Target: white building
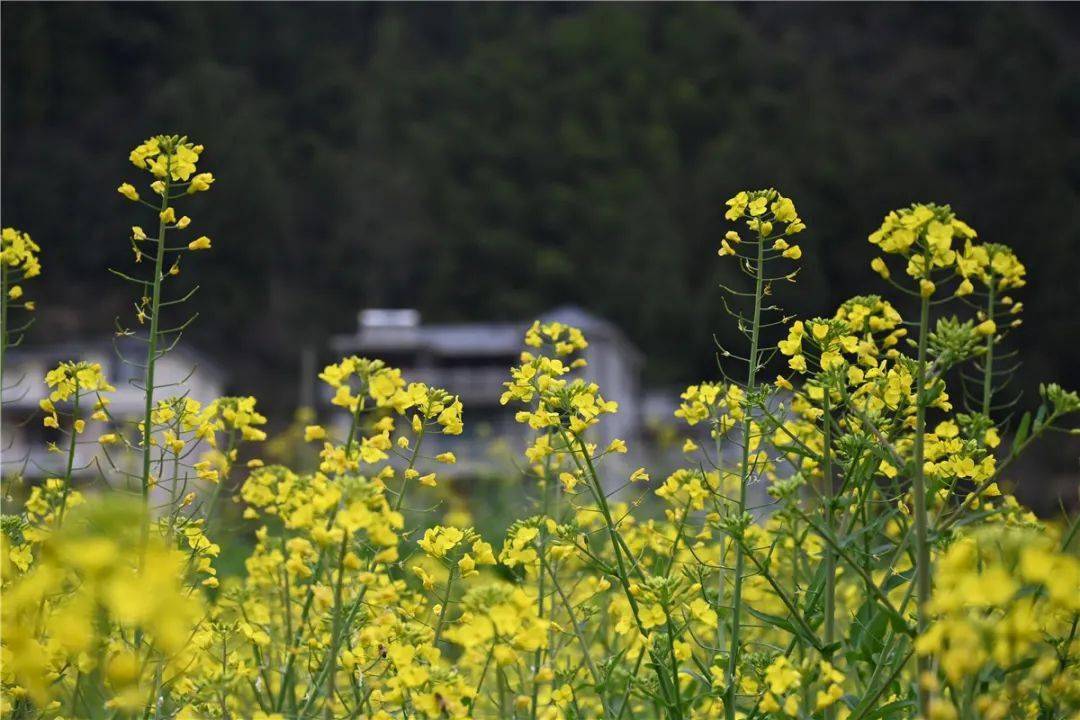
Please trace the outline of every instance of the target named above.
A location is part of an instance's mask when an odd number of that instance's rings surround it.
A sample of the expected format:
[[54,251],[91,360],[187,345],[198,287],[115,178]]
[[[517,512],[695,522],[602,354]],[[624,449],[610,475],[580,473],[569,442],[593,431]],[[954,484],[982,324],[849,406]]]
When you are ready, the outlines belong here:
[[[43,378],[62,361],[81,361],[99,363],[108,382],[117,389],[109,394],[111,414],[120,422],[131,422],[143,417],[145,398],[142,388],[145,345],[128,337],[115,341],[21,346],[7,350],[3,372],[3,402],[0,411],[0,455],[5,475],[19,473],[31,478],[52,476],[62,472],[67,459],[64,455],[48,451],[49,442],[57,442],[63,448],[67,444],[58,431],[43,426],[39,402],[50,394]],[[216,365],[196,352],[178,346],[158,360],[155,371],[156,397],[161,399],[171,396],[186,395],[205,404],[222,395],[224,376]],[[109,430],[99,423],[93,423],[76,450],[74,474],[86,476],[98,472],[93,461],[101,449],[93,440]]]
[[[499,400],[511,367],[518,364],[525,333],[533,321],[423,324],[416,310],[361,310],[356,333],[333,337],[331,346],[336,358],[352,355],[381,359],[393,366],[401,368],[405,379],[440,387],[462,398],[465,424],[463,435],[436,439],[437,448],[427,446],[433,453],[452,448],[458,458],[457,472],[472,472],[497,467],[504,449],[517,456],[531,431],[514,420],[514,415],[521,407],[500,405]],[[542,322],[556,321],[582,329],[589,343],[583,355],[588,363],[581,376],[599,385],[602,396],[619,403],[619,414],[605,417],[591,433],[593,441],[604,445],[614,438],[623,439],[636,454],[642,428],[641,355],[616,326],[576,306],[563,306],[540,316]],[[637,461],[634,455],[626,458],[626,465]],[[346,422],[339,412],[334,417]]]

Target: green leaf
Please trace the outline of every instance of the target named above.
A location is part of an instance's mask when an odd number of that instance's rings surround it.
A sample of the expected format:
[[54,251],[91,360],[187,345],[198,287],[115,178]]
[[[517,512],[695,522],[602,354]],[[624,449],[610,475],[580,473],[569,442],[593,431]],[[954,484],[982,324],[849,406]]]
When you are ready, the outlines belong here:
[[900,700],[889,703],[878,708],[868,714],[862,716],[863,720],[875,720],[878,718],[906,718],[911,716],[908,710],[915,707],[915,702],[908,700]]
[[1033,432],[1038,433],[1042,427],[1047,412],[1047,406],[1044,404],[1039,407],[1033,422],[1032,427]]
[[1020,448],[1027,437],[1031,423],[1031,411],[1025,413],[1017,429],[1012,446],[1012,454],[1017,454]]
[[887,593],[902,585],[913,581],[914,573],[913,568],[899,573],[891,574],[882,587],[882,590]]
[[785,618],[761,612],[749,607],[744,608],[752,615],[761,621],[784,630],[793,635],[809,643],[811,646],[816,647],[818,643],[816,638],[810,637],[799,627]]
[[870,599],[863,603],[855,615],[853,628],[854,633],[850,643],[853,650],[852,654],[856,659],[871,663],[876,654],[882,650],[885,632],[888,625],[888,618],[877,601]]

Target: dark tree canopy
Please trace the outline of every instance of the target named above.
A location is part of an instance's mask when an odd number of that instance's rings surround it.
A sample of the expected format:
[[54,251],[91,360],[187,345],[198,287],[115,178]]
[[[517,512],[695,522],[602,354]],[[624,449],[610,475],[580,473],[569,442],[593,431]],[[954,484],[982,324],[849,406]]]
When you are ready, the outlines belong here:
[[155,132],[185,132],[208,147],[202,164],[219,178],[214,191],[191,208],[201,231],[214,237],[214,251],[190,263],[203,288],[194,305],[203,314],[189,340],[231,368],[233,385],[282,415],[294,402],[299,349],[351,328],[361,306],[416,306],[430,319],[525,318],[563,301],[580,303],[617,322],[647,352],[649,381],[672,386],[715,374],[714,341],[734,338],[716,286],[732,268],[714,257],[723,230],[723,201],[739,188],[774,185],[795,199],[807,224],[804,271],[783,302],[797,315],[828,312],[847,296],[880,285],[867,269],[872,252],[865,239],[889,209],[917,200],[948,202],[987,239],[1011,242],[1029,267],[1026,325],[1011,337],[1028,362],[1016,384],[1030,392],[1038,380],[1080,381],[1080,322],[1076,248],[1080,225],[1080,35],[1073,7],[1031,5],[516,5],[246,4],[6,4],[3,27],[3,221],[29,231],[45,250],[35,340],[107,332],[117,314],[130,313],[129,289],[103,270],[131,262],[124,236],[137,217],[113,189],[132,175],[126,151]]

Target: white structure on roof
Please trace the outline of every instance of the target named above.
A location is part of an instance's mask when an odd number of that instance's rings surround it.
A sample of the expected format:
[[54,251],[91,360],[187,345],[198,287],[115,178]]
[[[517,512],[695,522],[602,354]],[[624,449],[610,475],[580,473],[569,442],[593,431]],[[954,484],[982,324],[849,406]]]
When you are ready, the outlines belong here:
[[[424,382],[460,396],[464,406],[465,429],[462,436],[437,440],[456,452],[461,471],[474,471],[493,464],[492,449],[502,441],[510,442],[516,451],[525,441],[529,429],[513,420],[517,407],[500,405],[499,400],[511,367],[518,364],[524,336],[532,321],[423,324],[417,311],[409,309],[368,309],[360,312],[357,333],[333,337],[332,348],[337,356],[356,355],[381,359],[401,369],[408,380]],[[604,397],[619,403],[618,415],[604,417],[592,433],[592,440],[603,445],[616,437],[625,440],[633,451],[641,435],[641,354],[614,325],[576,306],[563,306],[540,316],[542,322],[556,321],[582,329],[589,343],[583,355],[588,363],[581,376],[598,384]]]

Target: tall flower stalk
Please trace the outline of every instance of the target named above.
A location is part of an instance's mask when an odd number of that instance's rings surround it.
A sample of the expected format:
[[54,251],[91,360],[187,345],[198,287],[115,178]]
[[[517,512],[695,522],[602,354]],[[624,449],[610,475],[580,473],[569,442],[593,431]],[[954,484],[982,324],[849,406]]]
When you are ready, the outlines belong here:
[[[778,258],[797,260],[801,257],[801,248],[786,239],[805,229],[791,200],[774,190],[744,191],[727,201],[728,210],[724,216],[731,221],[744,220],[753,236],[745,240],[735,231],[727,232],[718,254],[738,257],[741,271],[753,279],[753,291],[749,293],[725,288],[729,293],[742,298],[752,297],[753,306],[749,318],[728,308],[738,322],[739,329],[749,340],[749,354],[744,358],[747,366],[746,380],[743,389],[746,402],[742,410],[742,454],[739,466],[739,481],[737,501],[733,516],[728,519],[727,527],[735,542],[735,561],[731,603],[731,615],[726,676],[725,714],[731,720],[735,718],[741,647],[743,588],[745,565],[743,532],[749,523],[747,512],[747,494],[759,461],[752,449],[758,431],[751,405],[758,399],[758,373],[762,366],[761,341],[763,311],[779,311],[775,306],[764,307],[764,299],[773,281],[794,278],[794,272],[772,277],[767,274],[767,263]],[[717,462],[721,461],[722,450],[719,430],[715,430]],[[725,357],[733,354],[724,350]]]
[[[161,135],[149,139],[134,149],[129,156],[132,163],[155,178],[150,185],[150,191],[161,199],[155,204],[143,199],[135,186],[125,182],[118,187],[118,193],[156,212],[158,229],[155,236],[149,237],[140,226],[132,226],[130,239],[136,263],[148,258],[154,267],[150,279],[139,278],[114,270],[114,274],[138,286],[141,292],[135,306],[137,323],[147,326],[145,355],[140,365],[143,372],[144,411],[140,429],[141,466],[138,478],[144,506],[149,506],[149,494],[157,479],[153,473],[155,393],[157,389],[156,368],[160,358],[175,346],[193,317],[173,328],[161,328],[162,306],[179,304],[190,298],[196,290],[167,301],[161,297],[165,280],[180,273],[180,255],[185,252],[205,250],[211,247],[211,240],[204,235],[183,245],[168,246],[168,234],[186,230],[192,219],[177,213],[174,202],[188,195],[208,190],[214,179],[210,173],[196,173],[196,167],[203,147],[190,142],[186,137]],[[161,474],[165,465],[161,463],[157,475]]]
[[[916,366],[916,413],[912,475],[912,490],[914,509],[916,564],[917,629],[920,633],[924,632],[928,624],[928,605],[931,594],[931,560],[929,547],[925,467],[925,436],[927,401],[927,347],[930,318],[930,297],[933,292],[933,284],[928,280],[921,284]],[[920,691],[920,711],[928,717],[929,706],[926,692]],[[918,676],[922,677],[928,666],[927,658],[919,656],[917,666]],[[928,254],[924,262],[923,277],[930,277],[930,260]]]
[[147,338],[147,353],[145,359],[143,387],[145,399],[142,435],[143,441],[141,488],[144,505],[148,503],[148,499],[151,482],[152,438],[153,426],[152,413],[154,405],[155,381],[155,372],[158,358],[161,287],[164,279],[162,275],[166,252],[165,240],[168,227],[167,220],[172,183],[171,174],[172,156],[167,154],[164,172],[164,187],[161,193],[158,228],[152,256],[154,264],[149,312],[149,326]]
[[[932,369],[928,352],[933,329],[931,325],[931,305],[939,284],[964,274],[963,256],[954,246],[954,240],[972,241],[976,235],[975,231],[957,217],[948,206],[919,204],[887,214],[881,227],[868,240],[887,254],[899,255],[908,261],[904,272],[912,281],[914,289],[906,287],[891,279],[891,272],[882,257],[875,259],[871,265],[882,277],[907,294],[918,297],[919,303],[914,381],[915,387],[915,413],[913,447],[909,470],[913,508],[915,563],[915,597],[917,605],[916,631],[923,634],[929,626],[933,568],[930,547],[931,542],[927,502],[926,418],[928,409],[933,405],[943,406],[947,401],[940,388],[940,377],[947,368],[944,363]],[[929,715],[931,689],[923,686],[920,679],[918,686],[919,709],[924,717]],[[930,671],[929,657],[917,655],[916,676],[921,679]],[[956,289],[962,293],[966,290],[962,282]]]

